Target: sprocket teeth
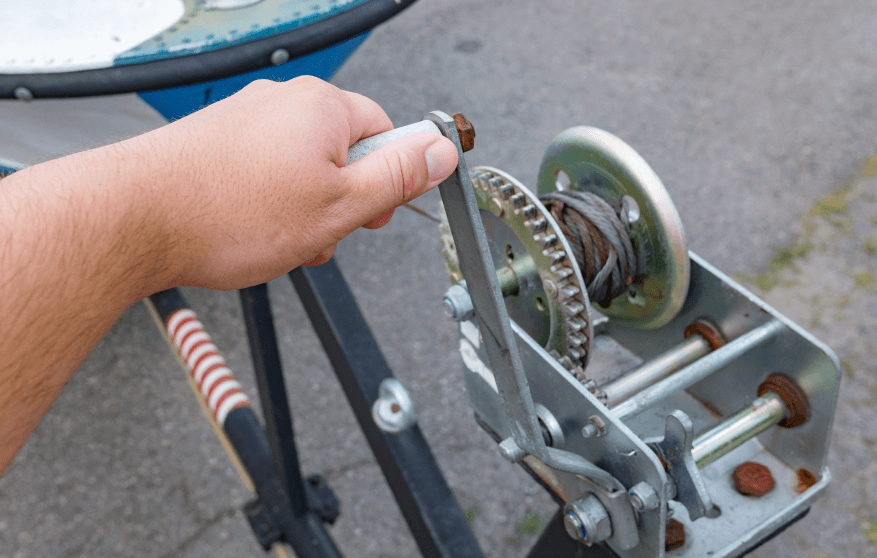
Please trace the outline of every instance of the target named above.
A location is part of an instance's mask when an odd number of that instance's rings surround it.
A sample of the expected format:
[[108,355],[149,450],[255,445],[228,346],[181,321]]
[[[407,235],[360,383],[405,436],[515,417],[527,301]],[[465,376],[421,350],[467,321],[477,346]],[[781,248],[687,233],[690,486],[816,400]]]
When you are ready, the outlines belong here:
[[569,345],[574,347],[578,347],[585,344],[586,338],[576,333],[572,333],[568,335]]
[[535,205],[530,204],[521,208],[521,213],[525,219],[532,219],[536,214],[537,210]]
[[530,229],[532,233],[537,234],[543,231],[547,228],[548,224],[547,220],[543,218],[532,220],[529,224]]
[[504,200],[508,200],[514,193],[514,187],[510,184],[505,184],[500,187],[500,191],[501,195]]
[[515,208],[519,208],[525,204],[526,199],[525,194],[519,193],[511,196],[510,200],[511,200],[512,204]]
[[577,315],[586,309],[585,308],[584,305],[576,301],[569,301],[564,304],[564,307],[570,315]]
[[558,239],[555,234],[544,234],[539,236],[537,239],[541,244],[544,250],[549,250],[557,245]]
[[563,263],[566,259],[567,256],[565,252],[558,250],[546,254],[552,259],[553,265],[557,265]]
[[580,293],[580,289],[574,286],[567,286],[559,290],[565,299],[569,299]]

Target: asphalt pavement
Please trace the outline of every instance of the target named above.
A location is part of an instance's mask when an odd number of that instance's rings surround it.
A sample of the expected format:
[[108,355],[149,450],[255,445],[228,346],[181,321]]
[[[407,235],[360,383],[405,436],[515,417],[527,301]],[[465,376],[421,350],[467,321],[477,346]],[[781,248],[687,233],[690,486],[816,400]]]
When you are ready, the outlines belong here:
[[[877,558],[877,335],[877,5],[874,1],[606,2],[495,0],[422,0],[374,32],[332,82],[377,100],[398,126],[419,120],[426,111],[463,112],[477,128],[476,148],[466,155],[468,164],[497,166],[533,186],[544,148],[563,129],[581,123],[606,129],[632,145],[662,178],[682,217],[690,248],[832,346],[845,366],[829,462],[835,480],[809,516],[751,555],[760,558]],[[0,557],[236,557],[261,555],[239,508],[250,498],[204,418],[180,370],[142,304],[124,314],[79,370],[0,482]],[[463,387],[455,326],[441,313],[440,298],[448,285],[435,224],[403,209],[379,231],[358,231],[339,245],[337,258],[391,366],[413,396],[420,423],[488,557],[523,557],[556,506],[522,471],[501,459],[492,441],[474,423]],[[323,474],[342,500],[342,516],[331,532],[348,557],[400,558],[419,555],[287,278],[270,284],[304,472]],[[237,293],[183,290],[243,384],[255,395]],[[29,136],[22,109],[39,118],[55,110],[100,116],[92,101],[0,106],[0,158],[45,145]],[[103,131],[108,140],[159,122],[133,98],[112,99],[131,125]],[[95,141],[75,134],[54,144],[59,152]],[[436,213],[438,196],[432,191],[417,203]]]

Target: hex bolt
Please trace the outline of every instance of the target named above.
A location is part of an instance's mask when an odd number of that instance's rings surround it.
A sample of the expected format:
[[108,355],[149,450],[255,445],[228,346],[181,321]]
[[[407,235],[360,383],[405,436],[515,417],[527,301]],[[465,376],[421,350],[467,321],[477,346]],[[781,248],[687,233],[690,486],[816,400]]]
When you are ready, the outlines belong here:
[[564,526],[569,536],[573,539],[588,545],[604,541],[612,535],[612,527],[610,518],[604,506],[593,494],[586,497],[569,503],[565,507]]
[[605,422],[599,416],[593,415],[588,418],[589,422],[583,427],[581,433],[584,438],[601,437],[605,434],[606,428]]
[[632,505],[635,510],[640,513],[657,509],[660,504],[660,497],[651,485],[645,482],[640,482],[629,489],[628,494]]
[[461,113],[457,113],[452,115],[458,134],[463,152],[467,152],[474,148],[475,131],[471,122]]
[[474,308],[464,280],[448,289],[444,296],[443,302],[445,313],[448,317],[458,322],[470,320],[474,315]]
[[769,469],[763,464],[752,462],[745,462],[735,468],[732,475],[735,490],[744,496],[760,497],[771,491],[775,485],[775,481]]
[[523,459],[526,455],[526,453],[523,449],[519,447],[513,438],[509,437],[502,441],[499,445],[501,455],[507,460],[512,463],[517,463]]

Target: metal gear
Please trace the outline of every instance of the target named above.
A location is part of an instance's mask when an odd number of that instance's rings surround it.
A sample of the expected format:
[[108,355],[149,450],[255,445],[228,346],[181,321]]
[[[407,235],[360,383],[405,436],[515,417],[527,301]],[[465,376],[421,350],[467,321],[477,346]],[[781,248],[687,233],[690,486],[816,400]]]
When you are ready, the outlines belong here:
[[[584,371],[589,358],[593,329],[589,315],[589,303],[584,281],[567,242],[556,222],[534,193],[508,174],[490,167],[476,167],[470,171],[473,188],[510,318],[540,344],[593,393],[597,387],[587,379]],[[443,253],[452,284],[464,280],[445,213],[442,208],[440,229]]]

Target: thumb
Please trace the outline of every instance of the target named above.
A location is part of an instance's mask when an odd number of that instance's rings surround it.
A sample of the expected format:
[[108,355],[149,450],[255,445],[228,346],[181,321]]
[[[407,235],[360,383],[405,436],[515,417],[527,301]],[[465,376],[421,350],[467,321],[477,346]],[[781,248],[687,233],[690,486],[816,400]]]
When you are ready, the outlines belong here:
[[358,217],[362,218],[356,226],[361,225],[406,203],[438,185],[456,169],[458,162],[457,147],[448,139],[432,133],[420,133],[395,140],[341,169],[352,199],[357,208]]

